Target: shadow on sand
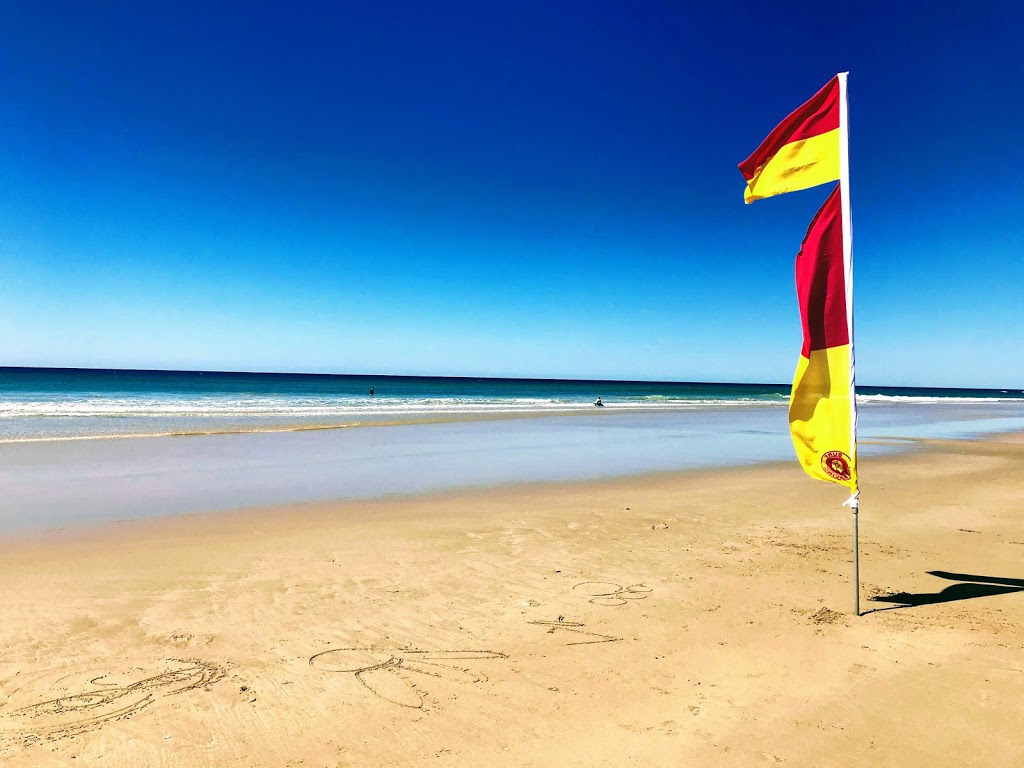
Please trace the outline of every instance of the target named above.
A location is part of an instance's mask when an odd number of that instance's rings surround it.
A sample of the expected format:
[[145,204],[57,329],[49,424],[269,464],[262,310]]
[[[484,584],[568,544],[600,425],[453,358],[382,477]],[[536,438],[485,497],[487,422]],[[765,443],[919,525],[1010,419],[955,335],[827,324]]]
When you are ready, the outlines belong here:
[[946,571],[931,571],[927,573],[940,578],[961,582],[947,587],[939,592],[914,594],[904,592],[888,595],[872,597],[871,601],[896,604],[885,608],[877,608],[870,612],[956,601],[1024,591],[1024,579],[1017,579],[945,572]]

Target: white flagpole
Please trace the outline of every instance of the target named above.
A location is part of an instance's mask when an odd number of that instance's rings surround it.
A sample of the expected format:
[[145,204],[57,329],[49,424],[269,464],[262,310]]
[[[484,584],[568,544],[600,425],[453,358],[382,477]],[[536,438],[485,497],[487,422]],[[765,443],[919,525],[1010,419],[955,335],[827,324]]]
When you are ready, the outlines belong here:
[[[849,392],[851,435],[850,455],[852,467],[857,467],[857,410],[855,386],[855,365],[853,291],[852,218],[850,186],[848,138],[849,134],[847,84],[848,72],[838,73],[839,85],[839,121],[841,208],[847,320],[849,336],[849,350],[850,388]],[[851,496],[845,504],[851,506],[853,529],[853,557],[854,613],[860,616],[859,555],[859,535],[858,526],[859,504],[859,487],[853,487]]]

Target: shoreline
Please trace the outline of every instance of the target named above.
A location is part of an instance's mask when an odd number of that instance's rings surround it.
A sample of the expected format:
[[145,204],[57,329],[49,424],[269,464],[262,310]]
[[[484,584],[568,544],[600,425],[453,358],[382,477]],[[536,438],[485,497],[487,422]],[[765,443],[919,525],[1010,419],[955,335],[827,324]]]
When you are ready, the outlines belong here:
[[341,424],[294,425],[248,429],[231,429],[179,432],[85,435],[77,436],[30,438],[0,438],[0,445],[8,444],[62,442],[90,440],[173,437],[199,437],[217,435],[268,434],[337,430],[375,427],[385,427],[472,422],[504,421],[508,420],[587,416],[605,417],[614,415],[671,412],[690,412],[700,410],[736,410],[785,407],[787,403],[744,403],[716,405],[701,404],[692,408],[672,406],[635,406],[625,407],[606,404],[606,408],[598,410],[593,407],[558,410],[525,412],[517,411],[463,413],[449,412],[421,418],[370,420]]
[[[213,413],[191,416],[196,421],[206,420],[211,426],[202,428],[153,431],[85,433],[81,434],[7,437],[0,430],[0,445],[70,442],[115,439],[285,433],[339,430],[358,428],[477,422],[494,422],[534,419],[599,416],[720,412],[740,413],[761,410],[775,411],[788,407],[788,400],[681,400],[662,404],[605,402],[603,408],[595,408],[590,402],[547,408],[498,406],[482,409],[467,405],[459,410],[413,410],[391,414],[381,411],[371,413],[356,411],[341,418],[317,421],[293,416],[281,421],[259,421],[250,414],[246,417]],[[983,398],[904,398],[886,395],[881,401],[869,395],[861,397],[861,414],[895,409],[944,412],[948,415],[963,411],[972,420],[998,419],[1002,410],[1024,419],[1024,398],[987,399]],[[104,414],[83,416],[71,413],[5,417],[16,422],[33,422],[89,421],[99,424],[121,421],[154,422],[185,419],[179,415],[158,415]],[[228,422],[230,426],[214,427],[217,422]]]
[[236,763],[261,768],[293,764],[475,767],[481,764],[538,767],[642,764],[656,766],[852,765],[999,768],[1024,760],[1015,714],[1024,688],[1024,580],[1019,512],[1024,504],[1024,434],[979,441],[921,440],[914,451],[862,459],[861,545],[863,617],[850,616],[850,532],[843,488],[811,480],[794,461],[639,476],[481,488],[396,498],[268,507],[115,523],[83,533],[0,544],[5,621],[0,626],[0,761],[11,768],[83,765],[187,767]]
[[[793,448],[778,407],[639,413],[574,413],[567,417],[480,419],[395,425],[387,429],[339,429],[187,436],[175,440],[107,439],[0,444],[0,535],[43,529],[78,527],[98,522],[322,501],[402,497],[428,492],[567,480],[586,480],[790,460]],[[981,435],[999,429],[1024,428],[1024,418],[1000,418],[1000,412],[982,408],[982,418],[965,418],[977,412],[890,407],[865,413],[861,455],[892,454],[914,449],[915,441]]]
[[[276,504],[259,504],[112,520],[89,521],[68,526],[0,532],[0,554],[14,554],[23,546],[47,547],[64,543],[106,543],[109,537],[139,534],[144,536],[174,534],[177,529],[215,529],[222,524],[230,528],[237,524],[243,528],[258,520],[282,531],[295,525],[322,524],[335,515],[339,509],[347,513],[357,509],[385,510],[392,507],[422,504],[443,506],[448,503],[520,493],[557,495],[564,492],[576,493],[591,489],[601,492],[651,483],[655,484],[677,480],[698,483],[703,479],[717,479],[754,470],[767,472],[788,468],[791,462],[786,460],[772,460],[749,465],[642,471],[602,478],[520,481],[394,493],[371,497],[322,499]],[[914,441],[924,450],[927,441]]]
[[[297,502],[202,509],[181,513],[83,522],[62,527],[51,527],[0,532],[0,552],[15,553],[20,547],[84,540],[101,542],[109,535],[120,536],[129,531],[170,533],[180,524],[199,528],[216,527],[221,522],[259,520],[284,529],[305,517],[322,523],[339,509],[380,508],[420,504],[437,505],[479,497],[506,496],[519,493],[542,494],[578,493],[590,489],[602,492],[675,482],[697,485],[707,481],[720,482],[728,478],[740,479],[749,474],[792,473],[795,461],[787,458],[724,466],[705,466],[677,469],[641,470],[614,476],[550,480],[510,481],[384,494],[368,497],[311,499]],[[871,463],[893,459],[913,461],[915,457],[930,453],[947,454],[1000,455],[1006,448],[1024,444],[1023,431],[990,433],[973,439],[951,438],[914,438],[895,436],[873,441],[860,441],[861,445],[899,446],[899,450],[868,458]],[[813,480],[801,472],[797,475],[819,490],[834,488],[838,508],[848,492],[839,485]]]

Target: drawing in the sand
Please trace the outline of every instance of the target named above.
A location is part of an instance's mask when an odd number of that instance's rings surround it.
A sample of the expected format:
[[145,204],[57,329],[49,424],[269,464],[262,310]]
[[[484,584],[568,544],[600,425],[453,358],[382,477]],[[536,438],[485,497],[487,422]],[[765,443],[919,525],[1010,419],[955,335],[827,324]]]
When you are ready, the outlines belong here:
[[646,599],[654,589],[641,583],[623,586],[616,583],[606,582],[589,581],[576,584],[573,590],[591,598],[588,602],[596,605],[615,606],[625,605],[627,601]]
[[552,621],[546,620],[537,620],[529,621],[528,624],[547,627],[547,634],[555,634],[561,632],[566,632],[598,639],[580,640],[564,643],[565,646],[584,645],[617,642],[623,638],[583,630],[585,624],[577,622],[565,621],[563,616],[559,616],[557,620]]
[[351,674],[360,684],[380,698],[403,707],[421,709],[430,698],[425,686],[431,677],[440,681],[477,683],[486,681],[487,677],[462,665],[466,661],[506,659],[507,655],[496,651],[476,650],[434,651],[408,649],[384,649],[363,647],[328,649],[309,658],[309,666],[321,671]]
[[127,718],[154,703],[159,695],[171,696],[206,687],[222,679],[226,674],[222,666],[194,659],[167,659],[170,664],[184,665],[126,685],[102,681],[110,675],[103,675],[90,679],[85,690],[19,707],[7,713],[3,734],[23,742],[50,740],[71,736],[98,728],[111,721]]

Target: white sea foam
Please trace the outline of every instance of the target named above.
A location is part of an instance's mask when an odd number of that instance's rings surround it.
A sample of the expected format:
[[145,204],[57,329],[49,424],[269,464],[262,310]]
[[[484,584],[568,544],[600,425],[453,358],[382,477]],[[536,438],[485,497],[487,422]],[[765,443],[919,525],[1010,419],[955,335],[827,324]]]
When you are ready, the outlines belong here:
[[[406,397],[326,395],[151,394],[130,396],[76,392],[72,395],[0,394],[0,443],[135,436],[154,436],[232,432],[267,432],[344,427],[376,424],[576,413],[734,411],[765,408],[776,409],[788,405],[788,396],[780,392],[744,397],[676,397],[664,395],[605,396],[603,409],[596,409],[588,395],[569,397]],[[951,414],[957,406],[977,409],[1012,404],[1024,406],[1024,399],[1016,397],[948,397],[869,394],[857,396],[859,404],[866,409],[910,406],[911,411],[923,413],[917,406],[929,406]]]
[[[147,417],[318,416],[398,415],[442,413],[535,412],[593,409],[590,399],[446,397],[396,398],[381,397],[369,398],[340,397],[334,398],[201,396],[183,397],[91,397],[79,395],[73,398],[24,398],[0,397],[0,419],[52,417],[120,417],[143,418]],[[604,398],[604,406],[614,409],[676,409],[745,407],[786,404],[789,395],[780,394],[755,397],[723,398],[688,398],[657,395],[622,399]],[[897,404],[958,405],[1023,402],[1020,397],[958,397],[857,394],[858,404]]]
[[909,396],[874,394],[869,395],[857,394],[857,404],[883,404],[888,403],[942,405],[948,405],[952,406],[970,404],[1006,403],[1021,403],[1024,398],[972,397]]
[[[314,417],[318,416],[399,415],[447,413],[535,412],[593,409],[593,403],[589,401],[530,398],[485,399],[481,398],[377,398],[329,400],[317,398],[199,398],[177,399],[113,398],[103,397],[71,400],[16,400],[0,401],[0,419],[52,417],[142,418],[147,417],[288,416]],[[760,399],[678,399],[604,401],[605,406],[614,409],[700,408],[761,405],[773,402]]]

